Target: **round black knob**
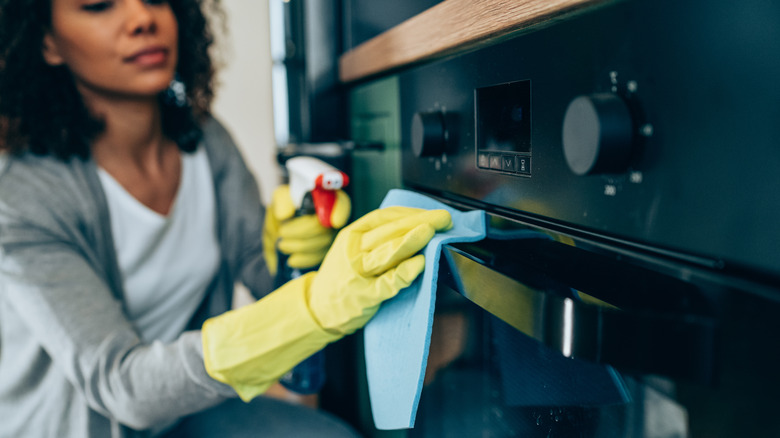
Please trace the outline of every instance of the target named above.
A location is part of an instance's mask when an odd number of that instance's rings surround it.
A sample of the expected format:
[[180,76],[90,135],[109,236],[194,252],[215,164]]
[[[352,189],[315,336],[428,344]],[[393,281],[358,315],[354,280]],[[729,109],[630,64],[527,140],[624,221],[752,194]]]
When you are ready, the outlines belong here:
[[418,112],[413,116],[411,130],[411,137],[412,149],[416,157],[435,156],[445,153],[446,136],[444,116],[440,111],[433,112]]
[[632,151],[633,135],[634,131],[632,118],[628,106],[619,96],[611,93],[602,93],[586,96],[580,96],[571,101],[566,111],[563,124],[563,151],[569,168],[577,175],[583,175],[599,173],[617,173],[625,171],[628,166]]

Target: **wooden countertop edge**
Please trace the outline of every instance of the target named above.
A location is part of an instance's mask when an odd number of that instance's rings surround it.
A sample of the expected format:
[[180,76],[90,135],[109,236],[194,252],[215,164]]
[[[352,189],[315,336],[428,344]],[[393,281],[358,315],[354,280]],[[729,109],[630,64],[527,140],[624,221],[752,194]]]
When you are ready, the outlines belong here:
[[516,32],[569,14],[589,6],[603,3],[608,0],[446,0],[358,46],[342,55],[339,60],[339,77],[342,83],[348,83],[398,69],[404,66],[448,55],[459,50],[465,50],[493,38]]

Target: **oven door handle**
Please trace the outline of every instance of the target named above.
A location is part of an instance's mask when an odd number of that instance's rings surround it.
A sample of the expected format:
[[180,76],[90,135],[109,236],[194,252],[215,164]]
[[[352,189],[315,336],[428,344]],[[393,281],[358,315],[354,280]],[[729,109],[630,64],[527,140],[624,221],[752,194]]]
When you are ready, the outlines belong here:
[[[652,374],[709,384],[713,383],[713,366],[717,327],[715,317],[695,313],[653,309],[640,309],[622,310],[614,306],[593,304],[581,301],[578,294],[568,289],[569,294],[531,287],[525,282],[504,274],[490,266],[491,262],[482,257],[451,246],[445,246],[440,265],[439,284],[452,289],[518,330],[569,357],[607,364],[627,373]],[[545,245],[562,245],[556,242],[536,242]],[[567,268],[552,266],[547,262],[547,267],[553,270]],[[515,251],[522,251],[524,242],[520,242]]]

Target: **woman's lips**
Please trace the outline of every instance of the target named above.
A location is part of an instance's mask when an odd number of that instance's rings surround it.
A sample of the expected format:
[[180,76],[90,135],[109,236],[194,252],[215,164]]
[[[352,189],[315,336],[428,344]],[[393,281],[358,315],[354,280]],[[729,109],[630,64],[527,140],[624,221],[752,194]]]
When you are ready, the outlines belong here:
[[161,47],[153,47],[144,49],[135,53],[126,59],[126,62],[146,66],[155,66],[163,64],[167,61],[168,55],[168,49]]

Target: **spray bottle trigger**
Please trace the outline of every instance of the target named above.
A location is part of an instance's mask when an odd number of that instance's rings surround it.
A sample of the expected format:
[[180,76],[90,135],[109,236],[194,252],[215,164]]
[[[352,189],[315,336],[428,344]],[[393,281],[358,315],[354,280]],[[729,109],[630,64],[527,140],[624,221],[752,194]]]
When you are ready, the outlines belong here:
[[331,190],[327,190],[317,187],[311,191],[311,196],[313,200],[314,208],[320,224],[327,228],[332,228],[331,217],[336,198],[336,192]]

